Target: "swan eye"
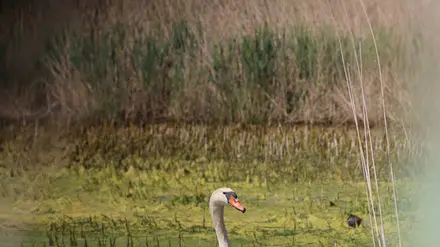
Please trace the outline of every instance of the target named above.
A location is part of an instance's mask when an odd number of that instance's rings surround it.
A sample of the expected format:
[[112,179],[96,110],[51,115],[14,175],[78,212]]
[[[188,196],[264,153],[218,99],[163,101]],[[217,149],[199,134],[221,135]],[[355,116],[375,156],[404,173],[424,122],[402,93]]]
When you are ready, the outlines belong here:
[[236,199],[238,199],[238,195],[234,192],[223,192],[224,196],[225,195],[227,200],[228,200],[232,197]]

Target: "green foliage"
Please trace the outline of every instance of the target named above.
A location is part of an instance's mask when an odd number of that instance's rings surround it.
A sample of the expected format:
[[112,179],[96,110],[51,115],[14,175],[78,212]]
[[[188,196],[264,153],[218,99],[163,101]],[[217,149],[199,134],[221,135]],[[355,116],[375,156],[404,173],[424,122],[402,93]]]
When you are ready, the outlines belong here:
[[[285,126],[272,127],[252,126],[216,126],[159,124],[155,125],[118,127],[113,125],[102,125],[63,137],[58,142],[65,143],[62,150],[55,148],[60,144],[50,144],[44,139],[38,142],[29,138],[27,133],[35,133],[33,128],[16,137],[14,141],[6,142],[2,145],[1,164],[6,167],[17,168],[38,165],[34,161],[30,165],[29,160],[40,160],[43,152],[48,152],[49,160],[43,159],[43,163],[55,160],[70,167],[82,167],[88,169],[97,169],[112,167],[117,170],[128,170],[132,168],[149,171],[157,169],[172,172],[180,171],[186,168],[190,173],[203,171],[203,177],[209,180],[222,180],[227,181],[246,178],[248,180],[288,181],[290,182],[324,180],[358,181],[364,179],[359,168],[360,156],[356,133],[352,130],[344,128],[293,127]],[[414,166],[415,161],[423,155],[424,148],[421,144],[409,143],[404,135],[394,134],[391,138],[391,159],[395,165],[395,173],[399,178],[416,176],[418,171],[424,167],[420,164]],[[389,179],[388,159],[385,136],[379,131],[373,131],[372,142],[379,178]]]
[[197,43],[195,36],[191,29],[189,25],[191,25],[185,20],[184,20],[175,24],[172,29],[171,44],[175,51],[182,54],[192,52],[195,47]]
[[[283,31],[277,31],[268,26],[255,28],[255,33],[209,42],[200,38],[205,36],[199,25],[183,20],[174,24],[168,36],[153,28],[147,31],[120,24],[104,30],[93,28],[88,32],[76,33],[66,30],[62,36],[54,40],[46,59],[51,64],[63,64],[67,56],[71,65],[71,69],[79,72],[93,99],[88,114],[95,118],[113,119],[136,118],[151,121],[159,120],[165,116],[179,120],[200,120],[201,115],[204,122],[237,122],[262,123],[274,118],[281,120],[289,117],[279,114],[279,107],[285,105],[288,113],[302,109],[310,91],[319,88],[319,92],[325,93],[338,86],[345,87],[344,64],[350,73],[356,70],[356,62],[362,60],[363,73],[376,73],[377,69],[372,37],[355,37],[343,34],[338,36],[331,28],[313,29],[302,24]],[[393,37],[384,30],[376,36],[383,64],[390,66],[400,52],[400,47],[394,48],[389,44]],[[194,96],[197,90],[206,93],[206,97]],[[131,111],[129,118],[126,111]],[[62,74],[66,71],[55,71]],[[188,103],[188,98],[194,99]],[[187,107],[196,109],[191,111]]]
[[[278,41],[275,33],[266,27],[262,30],[257,30],[254,36],[247,36],[243,37],[241,47],[242,62],[248,74],[249,83],[253,83],[265,89],[269,88],[267,85],[271,83],[274,79],[275,73],[275,67],[277,59],[277,53],[279,50],[277,46]],[[256,87],[253,85],[248,85],[251,87]]]
[[316,40],[313,36],[312,32],[303,27],[299,27],[295,32],[295,36],[296,38],[293,42],[293,49],[295,54],[296,60],[297,65],[299,70],[299,79],[306,80],[311,80],[316,74],[316,68],[318,60],[318,51],[317,47]]
[[[147,172],[134,169],[116,174],[108,169],[91,169],[76,173],[69,171],[52,173],[45,172],[46,176],[37,178],[32,182],[35,186],[28,186],[26,179],[4,178],[2,181],[15,183],[15,189],[22,192],[15,205],[21,212],[32,209],[32,218],[22,218],[35,227],[22,240],[24,246],[42,246],[50,241],[59,246],[64,242],[66,246],[83,245],[87,238],[89,246],[99,246],[103,243],[115,242],[117,246],[123,246],[127,241],[135,246],[148,246],[167,245],[170,240],[173,246],[182,241],[200,246],[212,246],[215,242],[215,235],[212,230],[208,207],[209,196],[213,189],[224,185],[224,182],[207,182],[196,174],[177,174],[154,171]],[[345,223],[348,213],[354,213],[368,221],[368,204],[362,182],[338,183],[316,183],[274,184],[238,181],[226,183],[235,189],[248,211],[243,215],[230,208],[225,208],[225,222],[228,228],[230,237],[233,243],[251,246],[258,244],[270,244],[306,246],[321,243],[325,246],[336,244],[340,246],[368,245],[371,240],[369,225],[364,225],[356,229],[349,228]],[[384,215],[393,215],[392,194],[386,191],[390,189],[389,184],[385,183],[381,186]],[[390,242],[395,241],[395,226],[393,217],[384,217],[385,230]],[[401,214],[403,223],[407,220],[412,211],[407,211]],[[398,190],[405,191],[411,184],[398,184]],[[31,198],[36,190],[41,191],[41,197]],[[11,220],[0,215],[4,221]],[[145,196],[138,196],[141,190]],[[330,206],[330,201],[334,202],[335,206]]]
[[[234,188],[247,209],[246,214],[239,214],[230,208],[225,211],[226,222],[233,242],[247,246],[270,244],[306,246],[313,244],[346,246],[365,245],[371,242],[369,225],[352,230],[346,226],[345,220],[349,212],[368,219],[368,203],[359,164],[358,145],[355,132],[349,129],[340,129],[301,127],[170,125],[159,125],[116,127],[110,124],[84,130],[58,140],[55,146],[64,146],[56,153],[46,151],[55,149],[49,143],[32,139],[35,129],[30,128],[3,144],[0,160],[0,205],[9,212],[0,216],[2,222],[14,222],[16,215],[20,214],[20,220],[34,227],[24,239],[23,246],[41,246],[49,241],[57,245],[83,245],[86,240],[89,246],[103,246],[103,242],[138,246],[142,244],[152,246],[184,243],[188,245],[211,246],[215,243],[208,207],[208,199],[214,188],[225,186]],[[420,157],[421,147],[407,141],[402,134],[392,133],[390,146],[396,175],[399,179],[398,184],[402,223],[412,214],[412,205],[403,192],[414,192],[412,178],[423,165],[412,166],[411,162]],[[395,236],[394,218],[387,216],[394,214],[393,193],[389,183],[389,170],[383,133],[373,131],[372,142],[379,179],[385,226],[387,236]],[[49,152],[50,160],[40,161],[31,155]],[[331,200],[337,206],[329,206]]]

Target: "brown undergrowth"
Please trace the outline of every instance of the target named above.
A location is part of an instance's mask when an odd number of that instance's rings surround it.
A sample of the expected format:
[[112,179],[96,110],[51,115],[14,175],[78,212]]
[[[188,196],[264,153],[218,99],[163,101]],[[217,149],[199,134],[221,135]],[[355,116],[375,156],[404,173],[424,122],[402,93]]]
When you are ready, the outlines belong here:
[[[407,13],[413,8],[400,1],[369,1],[366,7],[377,36],[371,37],[364,17],[357,1],[251,1],[238,4],[233,1],[171,1],[104,1],[99,4],[81,2],[69,3],[69,10],[56,3],[48,4],[46,8],[35,6],[8,12],[3,16],[5,29],[10,31],[2,40],[5,79],[1,88],[1,119],[13,122],[34,121],[57,123],[67,126],[73,123],[87,123],[105,120],[154,122],[166,120],[213,123],[330,123],[337,124],[351,122],[353,118],[346,86],[347,77],[358,78],[355,55],[362,60],[364,94],[367,98],[370,123],[381,123],[381,106],[376,99],[381,91],[373,42],[373,37],[378,45],[385,84],[388,117],[398,123],[405,118],[411,103],[404,78],[411,73],[408,52],[414,49],[414,37]],[[360,97],[360,91],[354,95]]]

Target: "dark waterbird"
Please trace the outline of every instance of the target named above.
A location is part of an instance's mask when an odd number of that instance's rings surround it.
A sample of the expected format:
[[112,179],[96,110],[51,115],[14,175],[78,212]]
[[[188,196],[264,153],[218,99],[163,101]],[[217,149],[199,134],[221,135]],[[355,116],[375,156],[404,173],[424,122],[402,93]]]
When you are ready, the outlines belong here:
[[347,220],[347,224],[351,227],[355,228],[361,225],[363,220],[363,219],[355,215],[351,214],[349,214],[349,216]]

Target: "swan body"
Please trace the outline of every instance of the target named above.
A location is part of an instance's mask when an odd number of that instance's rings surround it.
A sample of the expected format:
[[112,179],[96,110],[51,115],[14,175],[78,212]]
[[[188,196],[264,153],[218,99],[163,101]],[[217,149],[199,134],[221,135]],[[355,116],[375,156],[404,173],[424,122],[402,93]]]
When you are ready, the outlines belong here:
[[220,188],[215,190],[212,194],[210,198],[209,205],[210,213],[217,238],[218,243],[218,247],[229,247],[231,246],[229,242],[228,236],[224,221],[224,207],[228,205],[233,207],[243,213],[247,210],[240,204],[237,194],[230,188],[223,187],[225,188]]

